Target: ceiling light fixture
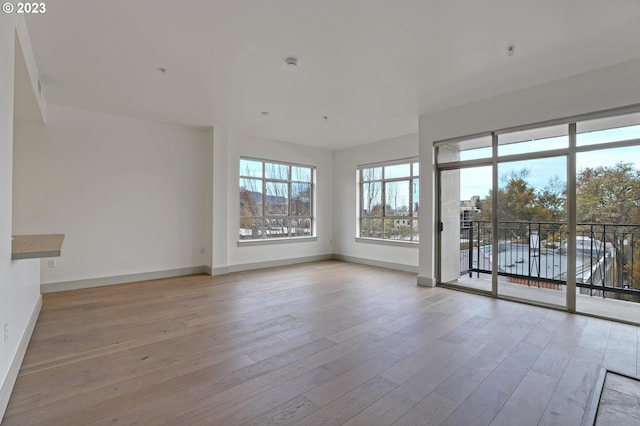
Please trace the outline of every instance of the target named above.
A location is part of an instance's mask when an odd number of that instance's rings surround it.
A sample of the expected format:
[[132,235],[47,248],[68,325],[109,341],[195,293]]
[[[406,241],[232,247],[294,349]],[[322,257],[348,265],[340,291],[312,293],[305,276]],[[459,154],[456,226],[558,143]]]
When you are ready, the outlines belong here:
[[297,67],[298,63],[298,59],[294,57],[288,57],[285,59],[285,63],[289,68],[293,68]]

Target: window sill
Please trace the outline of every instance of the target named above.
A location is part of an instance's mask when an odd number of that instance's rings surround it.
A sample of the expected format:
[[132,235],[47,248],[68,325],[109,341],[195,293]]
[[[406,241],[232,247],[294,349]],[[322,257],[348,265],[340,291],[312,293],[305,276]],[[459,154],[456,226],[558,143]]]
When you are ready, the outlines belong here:
[[237,247],[250,246],[268,245],[275,244],[298,243],[301,242],[312,242],[317,241],[317,236],[311,237],[303,237],[281,238],[263,239],[245,240],[237,241]]
[[368,243],[386,245],[401,247],[412,248],[419,248],[419,241],[406,241],[398,240],[384,239],[370,238],[356,237],[355,240],[358,243]]

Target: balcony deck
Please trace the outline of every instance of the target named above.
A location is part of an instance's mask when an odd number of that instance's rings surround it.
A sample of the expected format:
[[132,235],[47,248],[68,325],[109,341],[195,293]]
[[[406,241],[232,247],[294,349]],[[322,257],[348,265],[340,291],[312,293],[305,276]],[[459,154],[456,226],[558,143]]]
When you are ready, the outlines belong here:
[[640,325],[640,285],[637,264],[640,253],[640,224],[613,224],[579,223],[576,230],[575,259],[569,260],[566,224],[558,222],[498,222],[497,234],[498,244],[494,254],[492,244],[492,223],[488,221],[465,221],[461,226],[459,235],[451,234],[460,241],[459,270],[452,269],[453,265],[447,265],[445,276],[461,275],[450,284],[473,290],[491,292],[491,273],[495,254],[498,270],[498,296],[562,308],[566,308],[566,286],[570,265],[575,261],[576,280],[579,286],[576,298],[576,310],[581,313]]
[[[640,324],[640,304],[622,300],[579,294],[579,288],[576,297],[576,308],[578,312],[604,318],[610,318],[629,323]],[[554,290],[512,283],[508,282],[506,277],[498,277],[498,290],[499,296],[517,300],[530,301],[546,305],[561,307],[566,307],[566,290]],[[450,284],[473,290],[491,292],[491,275],[481,273],[479,278],[475,274],[470,279],[467,275],[461,276],[457,281]]]

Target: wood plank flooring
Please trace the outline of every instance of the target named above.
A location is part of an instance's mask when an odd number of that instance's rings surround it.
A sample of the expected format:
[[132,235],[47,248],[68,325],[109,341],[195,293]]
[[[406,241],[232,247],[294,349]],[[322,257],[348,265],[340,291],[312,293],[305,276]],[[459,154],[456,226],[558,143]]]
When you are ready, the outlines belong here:
[[42,310],[2,425],[266,425],[275,424],[326,425],[580,425],[601,367],[636,376],[640,359],[638,327],[440,288],[417,288],[415,275],[334,260],[213,277],[201,275],[58,293],[45,294]]

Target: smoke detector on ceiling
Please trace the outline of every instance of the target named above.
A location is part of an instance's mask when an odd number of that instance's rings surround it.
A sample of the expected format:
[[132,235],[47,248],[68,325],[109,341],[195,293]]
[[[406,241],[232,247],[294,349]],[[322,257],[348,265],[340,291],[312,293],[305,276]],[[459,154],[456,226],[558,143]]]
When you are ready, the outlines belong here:
[[285,59],[285,63],[289,68],[293,68],[297,67],[298,63],[298,59],[294,57],[288,57]]

